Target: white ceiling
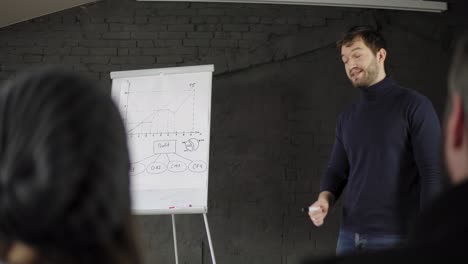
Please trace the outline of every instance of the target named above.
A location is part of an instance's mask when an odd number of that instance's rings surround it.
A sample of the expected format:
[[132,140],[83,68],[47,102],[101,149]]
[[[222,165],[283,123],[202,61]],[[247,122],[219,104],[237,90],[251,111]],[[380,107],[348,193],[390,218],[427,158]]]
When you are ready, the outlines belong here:
[[[388,9],[412,11],[431,12],[442,12],[447,10],[447,3],[442,1],[406,0],[168,0],[175,2],[185,1],[194,2],[215,2],[238,3],[250,3],[277,4],[300,5],[316,5],[325,6],[346,7],[357,8]],[[166,0],[135,0],[138,1],[168,1]]]
[[0,27],[4,27],[9,25],[45,15],[55,12],[82,5],[87,3],[99,1],[100,0],[0,0]]
[[[96,2],[101,0],[0,0],[0,28],[13,24],[52,13],[92,2]],[[336,6],[367,7],[396,9],[417,10],[421,11],[425,8],[433,12],[442,11],[438,9],[446,9],[446,2],[414,0],[203,0],[207,2],[224,2],[271,3],[306,4],[318,4]],[[136,0],[140,1],[204,1],[202,0]]]

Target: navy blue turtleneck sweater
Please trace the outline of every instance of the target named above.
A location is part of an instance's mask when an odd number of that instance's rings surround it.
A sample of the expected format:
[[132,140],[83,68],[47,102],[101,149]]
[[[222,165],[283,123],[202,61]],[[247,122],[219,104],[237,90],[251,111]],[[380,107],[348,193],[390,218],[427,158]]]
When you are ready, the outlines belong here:
[[328,165],[321,183],[321,191],[331,191],[337,200],[346,186],[342,226],[347,231],[372,234],[406,234],[412,226],[421,209],[439,192],[441,187],[440,170],[440,124],[431,102],[424,96],[415,91],[398,86],[393,80],[388,77],[374,85],[361,90],[361,98],[340,114],[337,124],[335,142]]

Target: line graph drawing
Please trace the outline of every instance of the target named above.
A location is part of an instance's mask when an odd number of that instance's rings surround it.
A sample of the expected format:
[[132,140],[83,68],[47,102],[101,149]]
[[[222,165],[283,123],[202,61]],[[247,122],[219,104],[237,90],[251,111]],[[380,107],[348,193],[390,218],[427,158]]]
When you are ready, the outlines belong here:
[[186,68],[147,69],[134,71],[127,71],[111,73],[112,81],[112,94],[124,120],[128,141],[130,159],[131,189],[143,192],[149,190],[177,190],[178,195],[184,195],[186,190],[200,190],[192,200],[201,200],[206,202],[206,192],[209,166],[210,126],[212,74],[213,70],[212,66],[197,66]]
[[197,106],[202,104],[201,97],[197,95],[198,83],[194,81],[185,81],[179,78],[170,80],[165,76],[156,76],[151,79],[141,79],[137,78],[127,79],[121,82],[119,103],[126,123],[127,133],[135,148],[140,150],[133,155],[138,159],[132,162],[131,175],[141,175],[152,176],[170,173],[201,173],[207,171],[207,162],[197,158],[197,152],[205,150],[203,133],[199,131],[199,126],[207,127],[199,119],[196,110]]
[[200,134],[197,124],[197,117],[195,112],[197,96],[197,82],[190,82],[176,92],[169,90],[165,84],[166,78],[163,76],[154,80],[150,85],[142,85],[138,79],[134,80],[125,80],[122,84],[120,91],[120,106],[124,113],[123,115],[127,126],[129,136],[154,135],[188,134],[193,135]]

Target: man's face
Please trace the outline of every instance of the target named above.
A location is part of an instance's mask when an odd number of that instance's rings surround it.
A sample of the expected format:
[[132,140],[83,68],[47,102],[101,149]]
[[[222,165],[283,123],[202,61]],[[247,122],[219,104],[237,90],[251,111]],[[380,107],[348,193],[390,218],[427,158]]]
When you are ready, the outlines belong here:
[[378,62],[375,54],[365,44],[362,39],[356,38],[353,42],[347,45],[343,45],[341,49],[342,60],[345,66],[346,73],[348,77],[352,83],[354,87],[363,88],[368,87],[375,83],[380,71],[380,66]]

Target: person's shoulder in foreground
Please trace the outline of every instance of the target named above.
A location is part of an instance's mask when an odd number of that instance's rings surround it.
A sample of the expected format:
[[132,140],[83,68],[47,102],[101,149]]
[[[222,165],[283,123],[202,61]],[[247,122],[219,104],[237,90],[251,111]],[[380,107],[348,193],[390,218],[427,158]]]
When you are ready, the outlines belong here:
[[[351,255],[344,255],[336,257],[332,256],[327,257],[306,259],[299,263],[302,264],[376,264],[388,264],[417,263],[451,263],[449,261],[455,257],[460,257],[465,261],[467,255],[463,256],[463,251],[459,251],[459,253],[451,254],[446,249],[447,246],[441,245],[433,245],[433,248],[419,247],[396,249],[389,249],[376,252],[369,252]],[[460,245],[459,249],[461,249]]]
[[454,257],[460,257],[468,261],[468,253],[465,248],[468,243],[468,181],[452,187],[444,192],[425,210],[421,214],[419,220],[409,238],[409,246],[373,252],[369,252],[339,256],[324,256],[320,259],[314,258],[306,258],[300,264],[333,264],[358,263],[362,264],[369,263],[397,263],[410,260],[419,261],[416,263],[444,263]]

